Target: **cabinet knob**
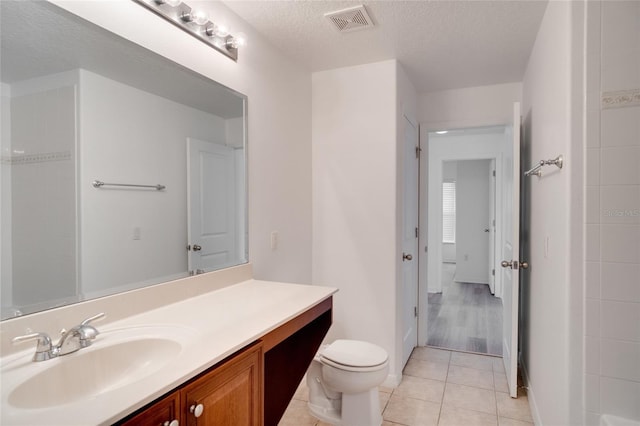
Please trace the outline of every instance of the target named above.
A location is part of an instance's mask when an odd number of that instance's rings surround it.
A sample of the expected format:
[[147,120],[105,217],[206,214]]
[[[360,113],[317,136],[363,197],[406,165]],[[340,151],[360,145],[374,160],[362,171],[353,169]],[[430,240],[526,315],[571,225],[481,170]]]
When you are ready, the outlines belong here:
[[179,424],[178,420],[175,419],[170,422],[169,421],[165,421],[163,424],[163,426],[179,426]]
[[199,404],[195,405],[195,404],[190,406],[189,411],[197,418],[201,416],[204,410],[204,408],[203,404]]

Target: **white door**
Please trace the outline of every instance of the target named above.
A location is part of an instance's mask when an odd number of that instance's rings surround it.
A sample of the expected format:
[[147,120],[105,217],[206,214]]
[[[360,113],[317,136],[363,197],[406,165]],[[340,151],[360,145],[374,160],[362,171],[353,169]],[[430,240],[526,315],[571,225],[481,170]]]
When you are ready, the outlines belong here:
[[234,264],[237,256],[236,226],[235,173],[234,149],[224,145],[187,138],[188,150],[188,227],[189,269],[191,273],[200,273]]
[[517,374],[518,340],[519,275],[520,267],[519,251],[520,237],[520,111],[520,104],[515,102],[512,135],[513,139],[512,148],[507,150],[504,167],[505,171],[504,189],[505,193],[504,201],[503,230],[504,242],[502,252],[503,259],[502,264],[503,300],[503,360],[511,397],[517,398]]
[[403,242],[402,267],[403,305],[402,310],[403,314],[403,366],[405,365],[413,349],[417,344],[417,318],[418,282],[418,227],[418,148],[417,129],[405,116],[404,121],[403,196]]

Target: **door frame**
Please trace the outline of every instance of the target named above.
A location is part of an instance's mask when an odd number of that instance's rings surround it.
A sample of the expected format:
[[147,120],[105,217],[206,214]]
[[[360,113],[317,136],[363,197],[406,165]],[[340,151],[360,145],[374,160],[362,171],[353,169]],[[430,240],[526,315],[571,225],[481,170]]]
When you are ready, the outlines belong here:
[[[478,159],[495,160],[496,180],[496,205],[501,205],[503,200],[503,179],[504,169],[503,160],[506,143],[510,142],[507,131],[509,124],[502,124],[497,125],[464,127],[457,130],[465,130],[484,129],[492,127],[500,128],[500,132],[504,138],[504,143],[484,143],[480,142],[472,146],[454,150],[449,153],[443,151],[442,144],[434,144],[429,138],[429,134],[435,132],[432,126],[421,126],[420,141],[426,143],[427,159],[420,162],[420,194],[426,194],[426,200],[420,203],[420,224],[426,223],[427,232],[420,235],[419,247],[426,252],[426,262],[421,263],[421,268],[419,276],[419,299],[420,313],[418,330],[419,334],[418,339],[426,345],[428,324],[428,293],[437,290],[441,291],[442,273],[441,265],[443,260],[442,247],[442,193],[441,189],[443,180],[442,170],[444,161],[471,160]],[[498,265],[501,258],[501,242],[503,238],[499,225],[503,219],[501,210],[496,208],[496,230],[493,263],[496,270],[495,295],[499,297],[502,295],[502,283],[498,273]],[[423,177],[423,168],[428,169]],[[452,131],[457,129],[448,128]]]

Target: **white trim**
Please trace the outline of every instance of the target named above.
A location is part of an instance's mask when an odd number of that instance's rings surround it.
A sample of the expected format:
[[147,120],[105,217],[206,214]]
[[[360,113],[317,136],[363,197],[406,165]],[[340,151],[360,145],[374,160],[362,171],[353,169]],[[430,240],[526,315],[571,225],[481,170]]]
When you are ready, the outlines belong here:
[[541,419],[533,388],[529,379],[528,373],[525,366],[520,356],[519,365],[521,369],[524,385],[527,389],[527,397],[529,404],[531,415],[535,426],[542,425]]
[[401,382],[402,376],[399,376],[395,374],[389,374],[385,380],[380,386],[394,389],[399,386],[400,382]]

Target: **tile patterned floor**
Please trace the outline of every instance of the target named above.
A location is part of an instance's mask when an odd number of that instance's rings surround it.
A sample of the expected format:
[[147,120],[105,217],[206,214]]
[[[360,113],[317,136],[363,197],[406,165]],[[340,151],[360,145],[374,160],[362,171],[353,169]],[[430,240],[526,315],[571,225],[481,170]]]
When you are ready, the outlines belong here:
[[[404,372],[401,384],[395,389],[381,387],[379,391],[381,408],[383,412],[383,426],[401,425],[410,426],[532,426],[533,422],[526,394],[519,395],[517,399],[510,398],[501,358],[423,347],[414,350]],[[328,426],[310,415],[307,408],[308,392],[303,380],[280,423],[279,426]]]

